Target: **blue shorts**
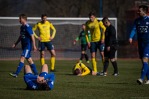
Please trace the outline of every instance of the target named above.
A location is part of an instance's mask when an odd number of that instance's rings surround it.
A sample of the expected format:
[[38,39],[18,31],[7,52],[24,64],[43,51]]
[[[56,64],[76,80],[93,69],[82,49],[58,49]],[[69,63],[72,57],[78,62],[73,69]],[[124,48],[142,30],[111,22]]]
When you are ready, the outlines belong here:
[[139,53],[140,58],[147,57],[149,58],[149,43],[139,43],[138,41],[138,45]]
[[28,59],[29,58],[31,57],[31,50],[29,49],[24,49],[21,55],[22,56]]
[[97,50],[98,48],[100,52],[103,52],[104,50],[105,45],[99,41],[100,42],[91,42],[90,52],[92,53],[93,52],[97,52]]
[[47,49],[48,50],[53,50],[54,48],[54,46],[51,42],[51,41],[47,42],[39,42],[39,49],[40,51],[44,51],[46,47]]

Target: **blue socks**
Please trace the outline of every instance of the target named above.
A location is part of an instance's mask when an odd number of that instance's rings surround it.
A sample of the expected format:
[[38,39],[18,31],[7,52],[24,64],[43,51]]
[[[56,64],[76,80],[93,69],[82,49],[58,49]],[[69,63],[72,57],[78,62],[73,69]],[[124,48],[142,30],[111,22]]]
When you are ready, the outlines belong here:
[[149,71],[149,67],[147,62],[143,62],[143,65],[141,73],[141,79],[144,80],[145,76],[147,76],[148,78],[149,76],[148,76],[147,75],[148,74],[149,75],[148,71]]
[[35,64],[31,64],[31,66],[30,64],[31,68],[35,75],[39,75],[38,74]]
[[15,75],[18,75],[22,69],[24,65],[24,63],[22,62],[20,62],[15,73],[17,74]]

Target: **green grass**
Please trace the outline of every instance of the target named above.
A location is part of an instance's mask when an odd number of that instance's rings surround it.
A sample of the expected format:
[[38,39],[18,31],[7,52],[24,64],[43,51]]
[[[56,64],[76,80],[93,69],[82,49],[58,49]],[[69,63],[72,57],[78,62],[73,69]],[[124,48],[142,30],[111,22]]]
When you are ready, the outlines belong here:
[[[139,60],[118,60],[118,64],[120,75],[117,77],[112,76],[113,70],[111,63],[108,70],[108,76],[104,77],[98,76],[94,76],[88,75],[84,77],[81,77],[73,76],[71,72],[72,72],[72,68],[76,62],[77,61],[66,61],[58,60],[60,61],[56,61],[56,68],[57,72],[55,72],[56,77],[54,89],[50,91],[37,91],[25,90],[26,86],[23,80],[23,72],[21,72],[18,78],[12,78],[9,74],[10,72],[15,71],[17,67],[18,61],[0,61],[0,99],[69,99],[67,98],[74,99],[149,99],[149,93],[148,95],[149,85],[139,85],[136,83],[136,79],[140,78],[140,74],[141,64]],[[98,70],[100,71],[102,70],[102,66],[101,62],[98,62]],[[40,65],[39,61],[34,61],[37,65],[37,69],[40,70]]]

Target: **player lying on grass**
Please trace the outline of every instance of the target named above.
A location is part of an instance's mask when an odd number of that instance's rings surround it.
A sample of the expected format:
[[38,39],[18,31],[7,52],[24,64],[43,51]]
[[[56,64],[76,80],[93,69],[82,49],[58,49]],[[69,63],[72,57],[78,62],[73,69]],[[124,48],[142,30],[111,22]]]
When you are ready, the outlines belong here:
[[52,73],[48,73],[48,68],[47,64],[45,64],[42,66],[41,73],[39,75],[35,75],[33,74],[31,69],[29,65],[25,65],[25,69],[24,70],[25,74],[24,76],[24,80],[27,86],[27,89],[34,90],[52,90],[54,86],[55,75]]
[[94,75],[98,75],[98,72],[93,71],[93,70],[86,66],[84,66],[86,65],[82,63],[78,63],[73,67],[73,71],[72,71],[74,75],[80,76],[84,76],[89,74]]

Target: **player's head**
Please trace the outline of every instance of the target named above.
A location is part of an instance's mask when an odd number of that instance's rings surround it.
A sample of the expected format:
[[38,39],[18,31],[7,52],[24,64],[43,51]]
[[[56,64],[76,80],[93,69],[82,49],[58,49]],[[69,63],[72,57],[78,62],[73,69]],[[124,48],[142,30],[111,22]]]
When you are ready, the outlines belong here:
[[78,68],[76,69],[75,69],[73,74],[76,75],[78,75],[82,73],[81,71],[82,70]]
[[42,83],[38,85],[40,91],[41,90],[50,90],[50,88],[47,83]]
[[19,20],[21,24],[25,24],[27,20],[27,16],[24,14],[20,14],[19,16]]
[[82,24],[82,29],[85,30],[85,24]]
[[105,27],[108,27],[110,24],[110,19],[109,21],[108,17],[104,17],[102,20],[103,23]]
[[92,21],[93,22],[96,17],[96,15],[95,11],[91,11],[89,14],[89,18],[91,22]]
[[143,17],[144,15],[145,17],[148,12],[148,6],[144,5],[140,5],[138,11],[139,16]]
[[41,17],[42,22],[45,23],[47,20],[47,15],[46,14],[42,14]]

